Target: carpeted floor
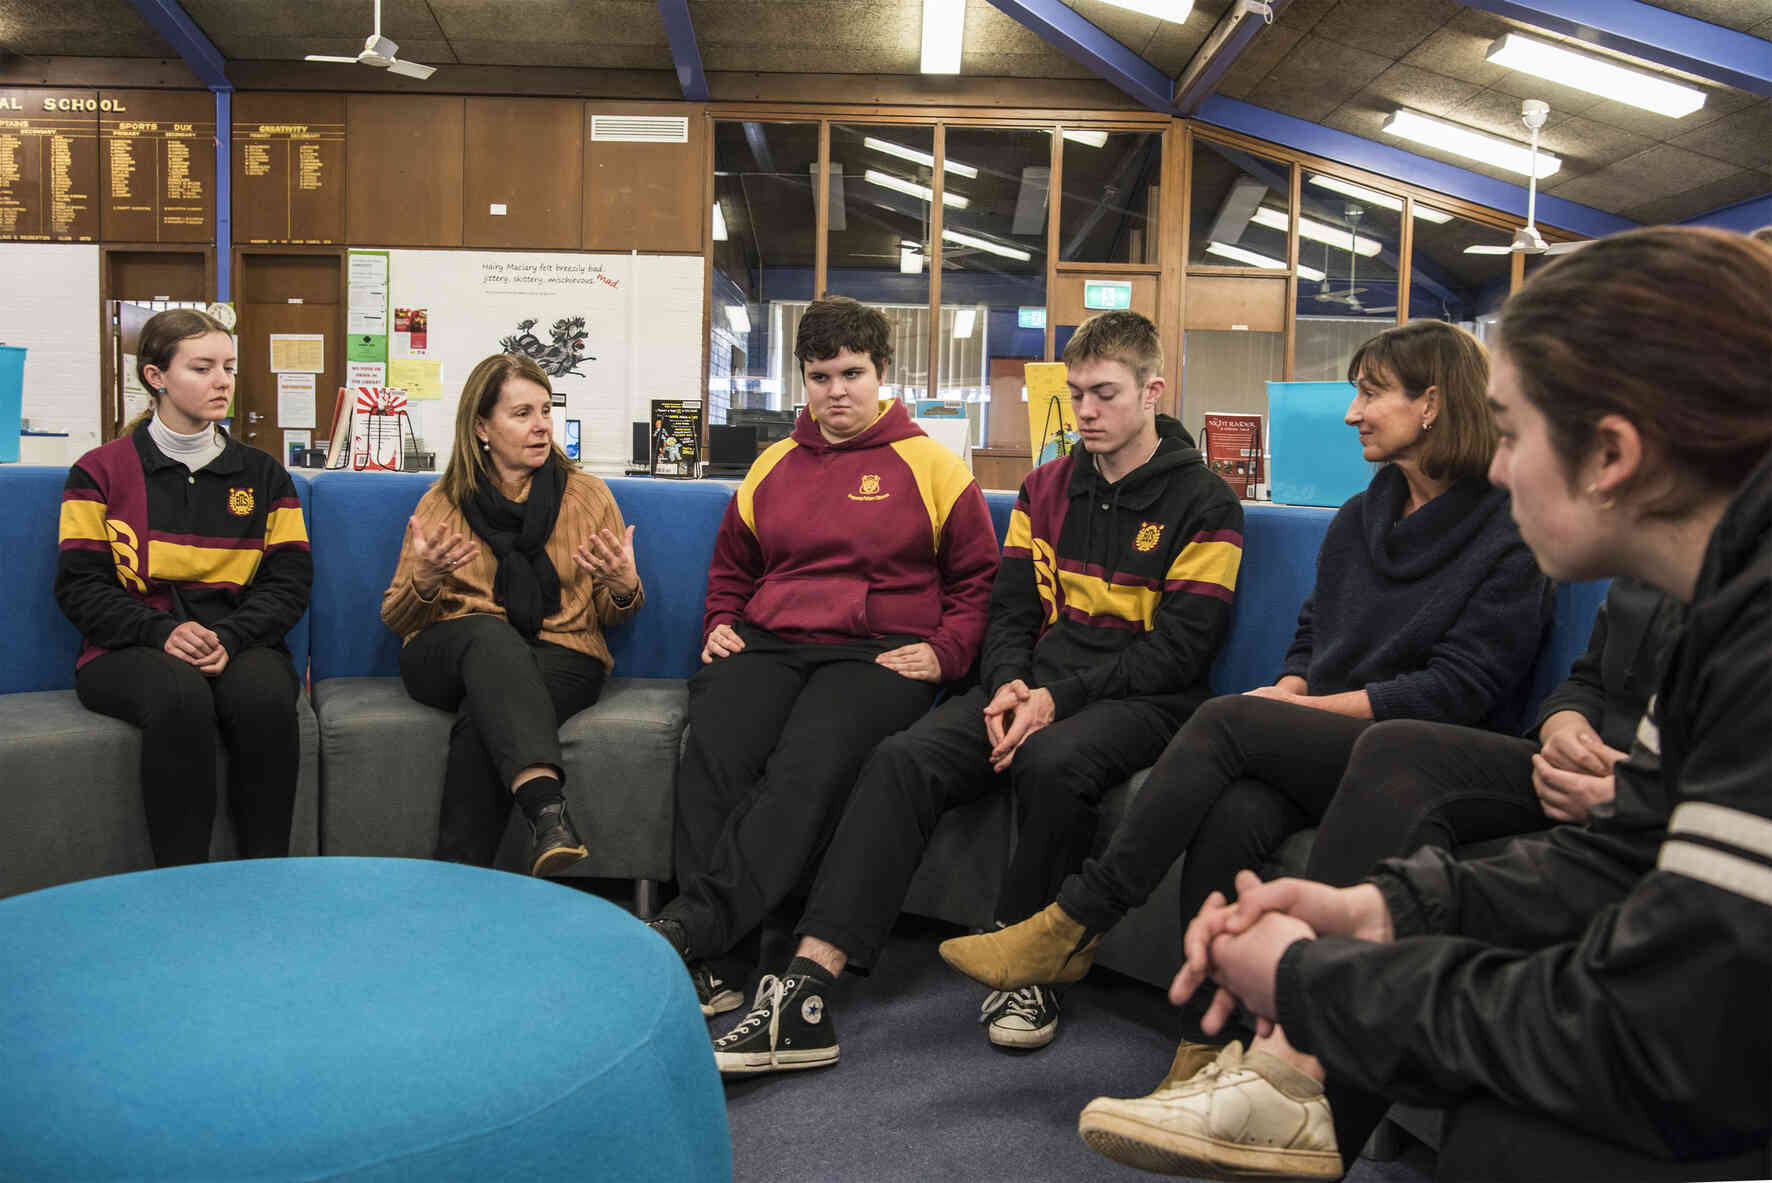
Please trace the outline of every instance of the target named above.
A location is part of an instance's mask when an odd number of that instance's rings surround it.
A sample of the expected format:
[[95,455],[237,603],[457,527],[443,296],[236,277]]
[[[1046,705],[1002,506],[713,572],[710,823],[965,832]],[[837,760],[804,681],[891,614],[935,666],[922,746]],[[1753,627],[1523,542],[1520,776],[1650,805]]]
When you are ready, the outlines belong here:
[[[953,928],[908,919],[902,922],[879,969],[870,977],[844,976],[828,1000],[842,1051],[841,1063],[828,1068],[753,1078],[726,1085],[737,1183],[788,1180],[893,1182],[967,1179],[976,1182],[1154,1178],[1093,1154],[1075,1133],[1078,1110],[1096,1095],[1136,1096],[1149,1092],[1167,1068],[1179,1031],[1159,990],[1102,970],[1066,991],[1059,1037],[1043,1051],[1010,1053],[989,1045],[977,1014],[986,991],[947,969],[934,948]],[[1362,1159],[1348,1177],[1355,1183],[1427,1183],[1432,1161],[1419,1146],[1393,1163]],[[741,1017],[747,1007],[711,1021],[710,1034],[721,1034]],[[785,946],[770,942],[766,964],[773,971],[785,963]]]

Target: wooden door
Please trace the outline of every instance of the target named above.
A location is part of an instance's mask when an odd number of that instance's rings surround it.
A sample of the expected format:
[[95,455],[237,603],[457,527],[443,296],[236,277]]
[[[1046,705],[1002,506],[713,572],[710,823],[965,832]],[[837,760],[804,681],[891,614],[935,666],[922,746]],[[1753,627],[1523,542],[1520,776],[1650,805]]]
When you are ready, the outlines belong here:
[[[308,431],[311,444],[326,441],[337,393],[345,373],[340,299],[341,261],[337,253],[266,253],[243,251],[237,255],[239,374],[235,405],[234,434],[241,441],[275,455],[286,466],[289,461],[284,432]],[[311,420],[292,417],[305,398],[280,398],[277,373],[273,369],[272,336],[317,334],[321,339],[321,366],[313,376],[313,408]]]

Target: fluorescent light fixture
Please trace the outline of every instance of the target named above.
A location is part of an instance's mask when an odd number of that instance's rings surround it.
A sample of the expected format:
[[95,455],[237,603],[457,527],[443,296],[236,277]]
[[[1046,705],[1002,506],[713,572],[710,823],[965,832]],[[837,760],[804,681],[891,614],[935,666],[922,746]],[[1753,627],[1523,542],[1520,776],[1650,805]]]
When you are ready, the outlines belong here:
[[[934,164],[933,155],[895,142],[867,136],[863,141],[864,147],[932,168]],[[968,178],[977,178],[978,168],[951,159],[944,159],[944,171]]]
[[923,0],[921,54],[921,72],[925,74],[956,74],[960,73],[965,9],[965,0]]
[[1494,42],[1486,56],[1488,62],[1671,117],[1683,117],[1705,106],[1706,93],[1657,75],[1573,51],[1558,45],[1509,32]]
[[1087,130],[1065,129],[1062,134],[1063,139],[1096,148],[1101,148],[1106,144],[1109,133],[1104,130]]
[[[1379,253],[1382,245],[1377,241],[1301,216],[1299,220],[1299,231],[1302,236],[1347,251],[1351,250],[1364,257],[1370,257]],[[1288,229],[1288,215],[1271,207],[1262,206],[1257,209],[1250,220],[1254,223],[1286,233]]]
[[[1228,258],[1251,266],[1281,271],[1288,270],[1285,262],[1241,247],[1212,240],[1206,248],[1206,253]],[[1319,282],[1325,277],[1323,272],[1300,264],[1298,273],[1301,278]]]
[[1004,257],[1025,262],[1031,260],[1031,255],[1028,251],[964,233],[943,228],[942,239],[961,245],[968,246]]
[[953,326],[953,337],[957,339],[969,339],[973,334],[977,314],[975,309],[968,308],[955,311]]
[[719,242],[727,241],[728,233],[722,210],[718,202],[714,202],[712,209],[712,236],[714,241]]
[[901,274],[916,275],[922,272],[924,257],[920,248],[912,246],[901,246],[899,257],[899,270]]
[[747,335],[752,331],[747,310],[744,305],[726,305],[726,312],[727,319],[733,332],[739,335]]
[[1193,0],[1105,0],[1111,5],[1161,20],[1179,23],[1186,20],[1193,8]]
[[[1528,145],[1484,134],[1463,126],[1428,117],[1407,109],[1398,109],[1385,123],[1384,132],[1434,147],[1525,176],[1533,174],[1533,155]],[[1561,166],[1561,159],[1542,150],[1537,154],[1536,175],[1541,179],[1557,173]]]
[[[1311,184],[1384,208],[1400,212],[1403,205],[1402,199],[1330,176],[1314,175],[1310,179]],[[1440,225],[1450,220],[1452,215],[1428,208],[1417,202],[1414,207],[1413,217]]]
[[[933,193],[931,188],[894,175],[868,168],[863,175],[865,180],[877,185],[919,198],[925,202],[932,201]],[[942,200],[944,205],[963,210],[969,206],[969,200],[964,196],[956,193],[944,191]]]

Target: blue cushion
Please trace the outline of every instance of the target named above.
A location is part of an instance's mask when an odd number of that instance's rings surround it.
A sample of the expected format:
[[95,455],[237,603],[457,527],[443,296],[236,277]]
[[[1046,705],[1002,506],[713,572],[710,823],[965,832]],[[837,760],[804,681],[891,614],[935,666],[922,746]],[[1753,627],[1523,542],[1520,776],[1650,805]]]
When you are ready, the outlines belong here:
[[5,660],[0,663],[0,693],[71,689],[82,638],[60,610],[54,598],[61,493],[67,477],[66,468],[0,466],[0,553],[5,559],[0,585],[4,589],[0,646],[4,646]]
[[1315,585],[1317,552],[1336,510],[1245,503],[1243,553],[1229,636],[1212,669],[1210,685],[1217,694],[1237,693],[1274,682],[1296,631],[1298,612]]
[[1006,537],[1010,518],[1017,498],[1017,493],[998,491],[985,493],[987,504],[1000,545]]
[[[312,667],[314,680],[345,676],[397,676],[400,640],[380,622],[380,603],[396,566],[408,519],[436,475],[326,472],[313,479],[313,528],[316,567]],[[698,668],[707,573],[718,525],[732,494],[730,487],[714,482],[632,479],[608,481],[625,521],[635,526],[636,558],[648,598],[633,620],[608,634],[617,675],[629,677],[687,677]]]
[[1586,650],[1598,610],[1605,599],[1611,580],[1556,584],[1555,621],[1545,637],[1537,657],[1532,680],[1522,706],[1521,726],[1528,728],[1534,726],[1539,707],[1545,697],[1568,676],[1574,660]]
[[[0,664],[0,693],[73,689],[74,664],[81,647],[80,635],[59,609],[54,596],[61,493],[68,474],[64,468],[0,466],[0,502],[7,510],[0,518],[0,554],[6,558],[3,580],[4,605],[0,636],[8,660]],[[307,661],[308,621],[306,613],[287,639],[298,672]],[[312,519],[308,509],[308,482],[298,476],[295,482],[312,533]]]
[[0,1178],[310,1179],[595,1178],[641,1181],[729,1180],[731,1169],[725,1102],[694,992],[675,952],[631,917],[594,895],[495,871],[411,860],[323,858],[231,862],[133,873],[58,887],[0,901],[0,1115]]

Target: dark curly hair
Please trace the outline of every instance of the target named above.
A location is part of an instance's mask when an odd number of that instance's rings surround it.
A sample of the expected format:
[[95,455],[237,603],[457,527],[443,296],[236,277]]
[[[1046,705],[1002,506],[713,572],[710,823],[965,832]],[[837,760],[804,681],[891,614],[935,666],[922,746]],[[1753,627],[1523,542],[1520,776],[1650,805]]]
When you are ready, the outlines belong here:
[[885,368],[892,358],[889,324],[884,314],[851,298],[827,294],[809,305],[798,326],[794,349],[795,358],[802,363],[827,360],[845,349],[868,355],[873,361],[877,376],[883,376]]

